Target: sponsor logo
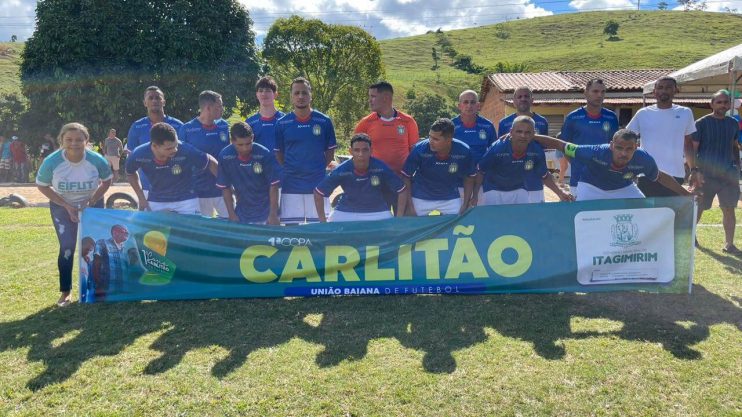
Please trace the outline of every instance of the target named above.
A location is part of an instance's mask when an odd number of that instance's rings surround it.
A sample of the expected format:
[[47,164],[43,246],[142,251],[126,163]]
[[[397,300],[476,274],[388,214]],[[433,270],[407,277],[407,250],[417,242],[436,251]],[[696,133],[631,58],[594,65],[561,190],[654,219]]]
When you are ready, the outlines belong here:
[[625,247],[637,245],[642,242],[638,240],[638,225],[632,222],[633,215],[629,214],[622,214],[613,216],[617,223],[611,226],[611,233],[612,241],[609,245],[614,246]]

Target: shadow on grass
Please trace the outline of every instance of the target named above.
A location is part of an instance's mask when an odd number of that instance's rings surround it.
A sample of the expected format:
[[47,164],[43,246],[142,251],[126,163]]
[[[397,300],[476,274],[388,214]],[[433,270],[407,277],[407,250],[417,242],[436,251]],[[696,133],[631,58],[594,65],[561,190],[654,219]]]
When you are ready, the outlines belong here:
[[[676,358],[688,360],[701,359],[701,353],[691,347],[710,336],[709,325],[729,323],[742,331],[742,308],[696,285],[693,295],[623,293],[542,295],[432,296],[191,301],[185,302],[125,303],[87,306],[75,305],[63,309],[49,308],[17,321],[0,323],[0,351],[29,348],[28,359],[45,364],[45,370],[26,384],[33,391],[68,379],[87,361],[96,357],[117,355],[141,337],[154,332],[164,332],[149,346],[161,354],[146,365],[145,374],[159,374],[177,366],[189,351],[217,345],[229,351],[227,357],[215,364],[211,374],[221,379],[244,364],[252,351],[278,346],[296,337],[325,347],[315,359],[319,367],[331,367],[347,360],[358,360],[366,357],[369,341],[380,338],[395,338],[405,347],[424,352],[422,367],[431,373],[451,373],[457,368],[453,352],[487,341],[486,329],[491,328],[502,336],[531,343],[536,354],[550,360],[560,360],[567,354],[561,340],[611,336],[642,343],[659,344]],[[617,331],[572,331],[571,320],[576,317],[609,319],[623,324]]]

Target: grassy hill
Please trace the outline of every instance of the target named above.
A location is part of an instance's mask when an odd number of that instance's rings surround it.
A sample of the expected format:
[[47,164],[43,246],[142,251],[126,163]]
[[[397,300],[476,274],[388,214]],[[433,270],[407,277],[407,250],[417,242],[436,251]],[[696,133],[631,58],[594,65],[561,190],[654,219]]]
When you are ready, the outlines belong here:
[[[530,72],[566,70],[678,68],[740,43],[739,29],[742,25],[742,16],[724,13],[661,11],[614,11],[567,14],[514,21],[499,24],[445,32],[445,36],[457,53],[471,55],[475,64],[492,69],[497,62],[525,64]],[[464,88],[480,89],[482,77],[466,73],[450,66],[451,59],[445,56],[440,65],[440,83],[436,79],[431,51],[434,46],[442,56],[440,46],[435,44],[442,35],[433,33],[423,35],[380,41],[388,77],[402,93],[413,87],[418,90],[435,92],[454,97]],[[618,39],[610,42],[602,30],[609,19],[619,23]]]
[[0,42],[0,95],[10,93],[20,93],[20,81],[19,77],[20,55],[25,43],[12,43]]

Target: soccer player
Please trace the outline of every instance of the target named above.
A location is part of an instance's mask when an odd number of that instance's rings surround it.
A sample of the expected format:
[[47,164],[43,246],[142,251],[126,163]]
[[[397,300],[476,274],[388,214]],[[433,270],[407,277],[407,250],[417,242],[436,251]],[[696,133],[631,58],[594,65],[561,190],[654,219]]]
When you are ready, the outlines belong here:
[[[280,183],[280,168],[272,151],[254,141],[254,133],[247,123],[240,122],[232,125],[230,130],[231,136],[231,144],[222,150],[218,157],[218,172],[216,184],[223,192],[223,198],[231,221],[249,224],[265,224],[278,225],[278,191]],[[234,199],[235,194],[237,198],[237,203],[235,208]]]
[[351,159],[344,162],[335,168],[314,190],[316,208],[321,222],[329,221],[325,216],[324,201],[333,191],[336,187],[341,186],[344,191],[339,202],[329,218],[330,222],[379,220],[391,218],[391,213],[384,197],[384,189],[397,195],[397,217],[401,217],[404,213],[408,197],[403,181],[380,160],[372,157],[372,142],[368,135],[362,133],[353,135],[350,142]]
[[[326,175],[325,169],[334,158],[334,151],[337,145],[333,123],[329,117],[311,108],[311,85],[304,77],[293,79],[291,86],[291,99],[294,110],[280,119],[276,126],[276,157],[283,166],[281,201],[281,221],[286,224],[310,223],[319,221],[314,202],[313,193],[314,189]],[[327,213],[329,204],[325,201]]]
[[[139,146],[150,141],[150,130],[154,124],[163,122],[169,124],[177,131],[183,124],[179,119],[165,115],[164,110],[166,102],[164,93],[158,86],[150,86],[145,89],[143,103],[147,111],[147,116],[135,121],[131,126],[127,135],[126,152],[128,155]],[[140,176],[145,197],[150,190],[150,182],[144,174],[140,171]]]
[[[606,88],[602,79],[591,79],[586,84],[584,92],[586,105],[573,111],[566,116],[561,135],[563,140],[579,145],[596,145],[609,143],[619,127],[616,114],[602,106],[605,96]],[[572,159],[571,164],[570,186],[572,194],[577,195],[575,188],[578,184],[583,167],[582,162]]]
[[[139,211],[159,211],[163,210],[176,212],[182,214],[200,214],[198,200],[194,189],[194,175],[208,168],[215,176],[217,172],[217,164],[215,159],[210,155],[200,151],[191,146],[178,141],[176,131],[171,125],[164,123],[157,123],[151,127],[150,142],[139,146],[128,157],[125,166],[128,181],[137,195],[139,202]],[[145,196],[139,181],[138,169],[140,169],[150,178],[151,188],[148,196]]]
[[[480,104],[477,93],[472,90],[465,90],[459,96],[458,107],[460,114],[452,120],[455,126],[454,137],[468,145],[472,154],[474,164],[476,165],[485,153],[487,149],[497,138],[497,132],[492,122],[478,114],[480,108]],[[472,196],[474,200],[470,201],[470,205],[476,206],[478,201],[482,201],[483,195],[480,187],[480,191]],[[458,188],[463,197],[463,181]]]
[[[435,211],[445,214],[461,214],[468,208],[474,186],[475,166],[470,149],[465,143],[453,138],[455,127],[452,121],[446,118],[440,118],[430,127],[429,138],[417,143],[410,153],[402,169],[403,179],[406,187],[412,191],[412,207],[409,211],[414,215],[423,216]],[[458,187],[463,178],[463,197],[459,194]]]
[[515,118],[510,129],[509,135],[495,142],[480,161],[477,168],[479,172],[477,183],[483,183],[484,193],[484,205],[521,204],[540,202],[532,200],[526,186],[529,177],[536,177],[546,185],[563,201],[569,201],[573,199],[571,195],[563,192],[554,182],[553,178],[547,169],[545,154],[543,148],[533,140],[536,128],[535,121],[529,116],[523,115]]
[[739,150],[737,141],[738,131],[738,124],[736,120],[725,114],[731,108],[731,101],[729,93],[724,89],[713,94],[710,105],[713,112],[695,121],[696,131],[693,135],[693,146],[697,166],[690,167],[692,171],[697,169],[701,172],[703,180],[701,188],[702,194],[697,215],[699,221],[704,210],[711,208],[713,200],[717,195],[722,213],[722,222],[725,234],[725,245],[721,251],[737,255],[742,253],[734,244],[734,235],[736,220],[735,212],[740,196],[739,178],[740,168]]
[[270,76],[263,76],[256,82],[256,94],[259,104],[259,111],[255,114],[249,117],[246,121],[251,127],[254,137],[254,143],[259,144],[272,151],[275,147],[275,123],[286,114],[277,110],[275,106],[275,100],[278,96],[278,88],[274,79]]
[[[522,86],[515,89],[513,96],[513,103],[517,111],[499,121],[498,131],[501,138],[510,133],[514,120],[519,116],[529,116],[535,121],[536,134],[548,135],[548,123],[547,119],[531,110],[533,103],[533,93],[529,86]],[[535,203],[540,203],[545,201],[543,187],[544,183],[540,175],[536,175],[535,171],[528,171],[526,177],[525,184],[525,188],[528,193],[530,202]]]
[[[689,108],[673,104],[674,95],[678,92],[676,79],[665,76],[656,81],[653,92],[657,102],[653,105],[639,109],[627,126],[627,128],[638,133],[641,138],[641,148],[647,151],[655,160],[659,168],[673,176],[679,184],[683,184],[685,176],[685,162],[690,167],[695,167],[692,139],[692,135],[696,130],[693,114]],[[674,195],[674,191],[665,187],[661,184],[640,178],[639,187],[645,195],[650,197],[669,196]],[[694,169],[689,178],[690,184],[695,187],[700,187],[702,179],[698,171]]]
[[[229,125],[222,117],[224,109],[221,95],[213,91],[205,90],[199,94],[198,100],[200,112],[199,116],[186,123],[179,129],[178,138],[181,142],[186,143],[216,158],[223,149],[229,145]],[[229,214],[222,195],[222,190],[216,186],[216,178],[208,171],[204,170],[195,177],[195,190],[198,197],[200,212],[203,216],[212,217],[215,211],[219,218],[228,218]]]
[[621,129],[616,132],[609,144],[595,145],[577,145],[554,138],[538,135],[535,139],[543,146],[560,150],[574,161],[579,161],[584,168],[581,173],[576,197],[578,201],[603,199],[638,198],[645,197],[633,181],[635,177],[644,176],[649,180],[659,182],[681,196],[687,196],[691,194],[665,172],[659,170],[653,158],[644,149],[638,149],[638,143],[639,137],[637,133],[627,129]]
[[80,212],[87,206],[102,208],[104,196],[112,181],[112,173],[107,161],[99,154],[85,148],[91,138],[86,127],[78,123],[69,123],[62,127],[58,138],[61,148],[44,159],[37,173],[36,181],[39,191],[49,199],[50,212],[59,243],[58,264],[60,289],[61,295],[57,302],[60,307],[70,304],[70,295],[74,254],[77,242],[77,235]]

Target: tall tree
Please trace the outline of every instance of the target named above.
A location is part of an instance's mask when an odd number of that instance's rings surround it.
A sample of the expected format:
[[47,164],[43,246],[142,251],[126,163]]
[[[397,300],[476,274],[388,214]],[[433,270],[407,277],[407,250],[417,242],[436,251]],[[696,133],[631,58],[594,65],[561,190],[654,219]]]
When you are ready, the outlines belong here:
[[197,95],[201,90],[210,89],[223,93],[225,108],[232,109],[238,101],[248,107],[255,101],[252,88],[259,69],[257,52],[248,12],[235,0],[163,0],[159,1],[135,0],[120,1],[40,0],[36,6],[37,28],[23,51],[21,69],[22,90],[29,102],[28,128],[38,134],[57,131],[63,122],[79,121],[89,126],[93,135],[102,135],[112,126],[125,133],[131,122],[144,114],[142,99],[144,87],[154,84],[159,85],[166,93],[168,113],[180,118],[190,118],[197,113]]
[[267,60],[273,73],[286,93],[278,97],[288,106],[290,99],[288,88],[290,80],[298,76],[305,76],[312,83],[313,108],[329,114],[335,120],[336,128],[341,135],[339,139],[346,139],[357,121],[368,112],[367,99],[367,87],[377,81],[384,75],[379,44],[374,38],[362,29],[352,26],[327,24],[315,19],[305,19],[295,16],[289,18],[279,19],[271,26],[264,41],[263,58]]

